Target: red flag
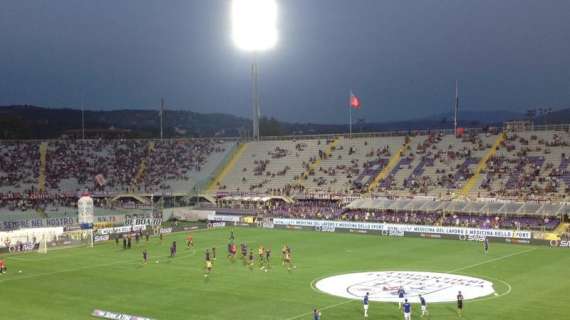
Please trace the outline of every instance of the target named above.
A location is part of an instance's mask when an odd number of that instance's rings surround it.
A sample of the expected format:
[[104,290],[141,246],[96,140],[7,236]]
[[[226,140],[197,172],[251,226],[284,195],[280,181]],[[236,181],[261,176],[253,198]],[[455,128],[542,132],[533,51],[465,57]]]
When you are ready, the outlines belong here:
[[361,106],[359,98],[351,92],[350,97],[350,107],[354,109],[360,109]]

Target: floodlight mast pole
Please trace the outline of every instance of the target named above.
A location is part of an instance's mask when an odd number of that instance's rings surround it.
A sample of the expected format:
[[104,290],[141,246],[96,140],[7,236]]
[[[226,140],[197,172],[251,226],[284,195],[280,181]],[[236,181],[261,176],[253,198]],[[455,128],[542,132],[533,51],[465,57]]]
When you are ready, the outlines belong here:
[[253,62],[251,67],[252,89],[252,121],[253,125],[252,136],[253,140],[260,140],[259,124],[260,118],[259,120],[260,112],[259,100],[258,89],[258,69],[256,53],[254,51],[253,56]]

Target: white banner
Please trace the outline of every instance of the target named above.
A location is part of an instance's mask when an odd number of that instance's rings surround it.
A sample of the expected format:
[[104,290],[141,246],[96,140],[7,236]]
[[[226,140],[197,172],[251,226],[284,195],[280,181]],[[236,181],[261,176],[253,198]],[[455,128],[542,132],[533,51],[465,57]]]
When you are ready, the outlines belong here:
[[504,238],[527,239],[531,239],[531,231],[519,231],[496,229],[483,229],[456,227],[413,225],[377,223],[341,221],[313,220],[290,219],[280,218],[274,218],[272,222],[276,225],[286,225],[306,227],[328,228],[350,229],[371,230],[393,232],[405,232],[418,233],[439,234],[465,236],[475,235],[489,237]]
[[161,218],[128,218],[130,219],[126,219],[125,224],[130,225],[142,225],[159,226],[163,223]]
[[107,228],[99,229],[95,232],[99,235],[112,234],[123,233],[127,233],[133,231],[146,230],[146,225],[130,225],[128,226],[120,226],[122,227]]
[[209,215],[208,216],[208,220],[210,221],[214,221],[233,222],[239,222],[240,220],[240,216],[228,215],[223,215],[211,214]]

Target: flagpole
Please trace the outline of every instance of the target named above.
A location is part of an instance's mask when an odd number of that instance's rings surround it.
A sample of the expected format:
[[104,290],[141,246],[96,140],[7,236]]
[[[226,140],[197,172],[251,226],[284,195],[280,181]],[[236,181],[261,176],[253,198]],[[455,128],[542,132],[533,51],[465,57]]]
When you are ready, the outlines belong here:
[[163,122],[164,104],[164,100],[165,99],[161,98],[160,121],[160,140],[164,139],[163,138]]
[[348,106],[349,108],[349,139],[351,139],[352,133],[352,122],[351,113],[352,109],[351,102],[352,92],[350,89],[349,96],[349,102]]
[[457,116],[459,104],[458,89],[458,80],[456,80],[456,95],[455,99],[454,116],[454,135],[457,136]]

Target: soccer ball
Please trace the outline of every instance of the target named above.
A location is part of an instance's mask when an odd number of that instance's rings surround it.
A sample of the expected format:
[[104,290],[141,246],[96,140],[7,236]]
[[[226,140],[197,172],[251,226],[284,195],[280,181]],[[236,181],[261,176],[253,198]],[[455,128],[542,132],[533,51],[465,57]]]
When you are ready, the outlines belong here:
[[156,260],[157,265],[159,262],[159,260]]
[[22,270],[19,270],[18,273],[22,273]]
[[268,272],[268,270],[266,269],[263,271]]

